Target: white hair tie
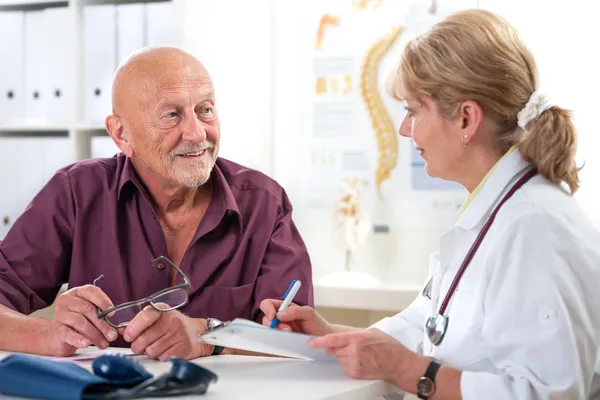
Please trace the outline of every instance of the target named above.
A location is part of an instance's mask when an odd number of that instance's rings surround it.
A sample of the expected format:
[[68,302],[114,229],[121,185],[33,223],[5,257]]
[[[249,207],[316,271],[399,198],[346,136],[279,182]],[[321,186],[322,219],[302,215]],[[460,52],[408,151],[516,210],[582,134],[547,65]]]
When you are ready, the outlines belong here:
[[517,114],[518,122],[519,127],[525,129],[526,125],[531,121],[535,120],[545,111],[549,109],[555,105],[550,103],[549,103],[546,98],[542,93],[538,91],[534,91],[531,95],[527,103],[523,109]]

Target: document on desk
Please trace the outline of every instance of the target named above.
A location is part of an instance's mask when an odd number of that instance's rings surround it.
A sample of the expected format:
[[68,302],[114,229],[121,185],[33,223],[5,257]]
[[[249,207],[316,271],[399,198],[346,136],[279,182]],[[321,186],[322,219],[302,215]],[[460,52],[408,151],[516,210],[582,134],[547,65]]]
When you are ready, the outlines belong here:
[[270,328],[245,319],[238,318],[203,333],[199,338],[204,342],[225,347],[268,354],[294,358],[324,361],[325,360],[336,361],[335,357],[326,355],[322,349],[317,349],[309,347],[308,342],[313,336],[294,332],[288,332]]
[[40,357],[55,361],[74,362],[92,362],[99,356],[107,354],[120,354],[128,357],[135,358],[140,362],[150,360],[145,354],[134,354],[129,348],[110,348],[103,350],[90,347],[86,349],[80,349],[75,355],[63,357],[43,356],[38,356]]

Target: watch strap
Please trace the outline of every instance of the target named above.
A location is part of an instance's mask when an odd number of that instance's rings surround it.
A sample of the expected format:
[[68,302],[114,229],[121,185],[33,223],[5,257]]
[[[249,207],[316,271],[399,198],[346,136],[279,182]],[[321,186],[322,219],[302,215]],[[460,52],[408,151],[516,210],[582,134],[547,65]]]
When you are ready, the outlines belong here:
[[223,346],[219,346],[215,345],[212,353],[211,354],[212,356],[221,354],[224,349],[224,347]]
[[441,366],[442,365],[432,358],[424,375],[420,380],[420,382],[423,380],[429,380],[432,385],[431,390],[426,393],[424,393],[419,390],[417,396],[421,399],[427,400],[435,391],[435,379],[438,372]]
[[[214,318],[207,318],[207,328],[209,329],[213,329],[217,327],[223,323],[219,320]],[[214,348],[211,354],[212,355],[218,355],[222,353],[224,349],[224,347],[222,346],[214,345]]]

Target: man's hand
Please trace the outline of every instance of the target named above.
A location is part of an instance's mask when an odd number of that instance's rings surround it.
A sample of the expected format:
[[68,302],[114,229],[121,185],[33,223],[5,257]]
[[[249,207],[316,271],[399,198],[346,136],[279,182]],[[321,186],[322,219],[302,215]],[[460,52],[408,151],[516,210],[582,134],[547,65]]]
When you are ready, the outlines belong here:
[[46,354],[57,356],[70,356],[79,348],[86,348],[92,344],[101,349],[107,348],[110,342],[118,337],[116,330],[109,325],[105,320],[97,318],[97,309],[104,310],[114,306],[106,294],[98,287],[91,285],[72,288],[58,297],[56,301],[56,309],[54,317],[46,333]]
[[203,356],[207,356],[212,353],[214,346],[198,341],[199,334],[207,329],[207,323],[205,319],[196,319],[188,317],[177,311],[160,312],[148,306],[137,314],[124,331],[123,336],[125,340],[131,343],[131,350],[136,354],[146,354],[148,357],[166,361],[171,357],[178,357],[186,359],[191,359]]

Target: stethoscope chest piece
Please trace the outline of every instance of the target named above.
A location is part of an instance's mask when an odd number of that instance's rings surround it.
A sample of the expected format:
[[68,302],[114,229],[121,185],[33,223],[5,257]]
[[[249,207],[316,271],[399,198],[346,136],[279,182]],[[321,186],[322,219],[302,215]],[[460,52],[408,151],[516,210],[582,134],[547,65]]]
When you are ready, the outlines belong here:
[[447,330],[448,324],[448,316],[443,314],[437,314],[437,315],[429,317],[426,322],[425,327],[427,335],[432,344],[437,346],[441,343]]

